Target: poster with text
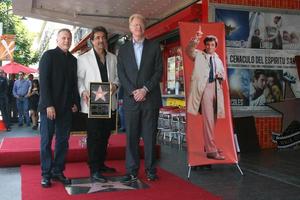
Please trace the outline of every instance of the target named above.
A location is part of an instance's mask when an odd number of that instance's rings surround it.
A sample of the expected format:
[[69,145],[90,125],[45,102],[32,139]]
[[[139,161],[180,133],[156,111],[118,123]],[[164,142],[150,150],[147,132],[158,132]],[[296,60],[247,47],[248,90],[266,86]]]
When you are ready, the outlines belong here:
[[[276,102],[284,100],[284,89],[286,84],[290,84],[293,91],[297,97],[300,97],[300,83],[295,61],[295,56],[300,55],[300,16],[293,14],[252,11],[243,10],[215,9],[215,20],[218,22],[223,22],[226,36],[227,58],[231,105],[235,115],[241,111],[253,111],[263,113],[275,113],[271,108],[265,105],[271,102]],[[275,79],[276,84],[271,87],[272,79]]]

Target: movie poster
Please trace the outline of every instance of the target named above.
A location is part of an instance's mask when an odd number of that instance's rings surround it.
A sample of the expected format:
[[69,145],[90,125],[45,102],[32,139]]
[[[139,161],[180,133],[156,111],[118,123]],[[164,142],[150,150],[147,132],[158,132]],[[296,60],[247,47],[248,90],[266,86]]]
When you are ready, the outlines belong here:
[[216,18],[215,21],[218,22],[223,22],[225,26],[225,30],[226,44],[227,47],[239,47],[237,48],[245,47],[247,46],[247,42],[249,35],[249,12],[247,11],[227,10],[220,9],[216,9],[215,14]]
[[249,106],[249,93],[250,77],[250,73],[249,69],[237,68],[228,68],[228,76],[230,88],[230,94],[231,106]]
[[[268,111],[272,111],[266,104],[272,102],[282,101],[284,98],[284,89],[286,84],[290,84],[296,97],[300,97],[300,83],[295,62],[295,56],[300,54],[300,23],[300,16],[265,12],[253,11],[255,12],[221,9],[215,9],[215,20],[218,22],[223,22],[225,26],[227,53],[228,73],[230,89],[230,94],[232,109],[239,111],[247,110]],[[272,82],[277,82],[272,87]]]

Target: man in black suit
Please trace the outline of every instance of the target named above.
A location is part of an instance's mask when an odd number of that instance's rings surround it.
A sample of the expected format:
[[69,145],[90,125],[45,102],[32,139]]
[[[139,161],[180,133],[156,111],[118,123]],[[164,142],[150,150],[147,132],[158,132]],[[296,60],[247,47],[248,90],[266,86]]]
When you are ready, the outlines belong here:
[[160,82],[162,74],[162,61],[161,52],[159,44],[148,40],[144,38],[145,22],[145,18],[139,14],[133,14],[129,19],[129,28],[132,35],[132,40],[123,45],[119,51],[117,68],[119,79],[124,90],[124,102],[125,120],[127,137],[126,158],[126,169],[127,173],[122,182],[127,183],[136,181],[140,164],[138,148],[140,139],[141,136],[144,141],[145,165],[146,174],[149,181],[153,181],[157,179],[155,163],[155,147],[159,109],[161,105],[161,101]]
[[[61,182],[64,184],[70,184],[70,180],[64,176],[63,172],[65,168],[65,157],[68,150],[68,144],[69,134],[71,126],[72,112],[77,112],[79,107],[79,97],[77,83],[77,59],[68,51],[71,45],[72,37],[71,33],[69,29],[62,29],[58,31],[57,40],[57,48],[49,50],[44,53],[40,61],[39,69],[40,75],[40,95],[39,108],[41,119],[40,129],[41,139],[40,153],[41,159],[42,180],[41,183],[42,187],[50,187],[51,183],[50,179]],[[55,141],[54,159],[52,159],[51,146],[52,140],[54,133],[56,134]]]

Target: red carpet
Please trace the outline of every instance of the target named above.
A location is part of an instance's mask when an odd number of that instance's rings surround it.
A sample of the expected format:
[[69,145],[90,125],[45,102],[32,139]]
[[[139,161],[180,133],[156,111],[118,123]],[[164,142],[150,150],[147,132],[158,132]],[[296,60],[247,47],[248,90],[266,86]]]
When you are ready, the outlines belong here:
[[[73,196],[68,195],[62,184],[54,182],[51,188],[44,189],[40,185],[40,166],[21,166],[21,180],[22,200],[83,200],[87,199],[92,200],[165,200],[175,200],[179,199],[188,200],[216,200],[220,198],[174,175],[162,169],[158,169],[158,174],[160,178],[158,181],[152,182],[146,181],[143,173],[140,173],[141,180],[151,187],[150,188],[138,190],[130,190],[114,192],[107,192],[87,194],[71,195]],[[72,178],[88,177],[88,166],[84,163],[71,163],[67,165],[65,175]],[[124,172],[124,161],[109,161],[109,165],[117,168],[118,172]],[[141,168],[140,172],[144,171]]]
[[[0,146],[0,166],[18,166],[24,164],[39,164],[40,160],[40,137],[27,137],[25,138],[4,138]],[[125,159],[126,134],[113,134],[110,138],[107,159],[110,160],[121,160]],[[83,136],[71,136],[69,142],[69,151],[67,157],[67,162],[82,162],[87,160],[87,154],[86,149],[81,147],[80,140]],[[156,151],[157,149],[157,156],[159,156],[160,148],[157,144]],[[141,142],[140,151],[143,152],[143,142]]]

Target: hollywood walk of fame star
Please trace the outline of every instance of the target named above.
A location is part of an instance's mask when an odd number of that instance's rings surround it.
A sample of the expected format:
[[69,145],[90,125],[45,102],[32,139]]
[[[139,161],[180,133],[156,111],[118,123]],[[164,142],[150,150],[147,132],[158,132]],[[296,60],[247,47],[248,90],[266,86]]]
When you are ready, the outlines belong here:
[[297,120],[299,121],[300,119],[300,98],[296,98],[289,84],[286,85],[285,96],[285,100],[280,102],[276,102],[267,104],[269,106],[282,114],[282,132],[284,132],[286,128],[290,125],[292,121]]
[[300,119],[300,98],[295,98],[293,99],[285,99],[285,100],[281,102],[278,102],[267,104],[271,107],[282,114],[282,132],[290,125],[292,121]]
[[102,99],[105,103],[106,100],[105,95],[109,92],[103,91],[101,86],[99,86],[98,90],[94,91],[92,91],[94,95],[95,93],[95,97],[94,101],[96,101],[100,99]]
[[89,191],[86,193],[92,193],[101,191],[110,189],[125,190],[135,190],[136,188],[128,186],[123,184],[119,181],[109,181],[105,183],[96,182],[88,183],[84,183],[72,184],[69,186],[67,187],[78,187],[89,188]]

